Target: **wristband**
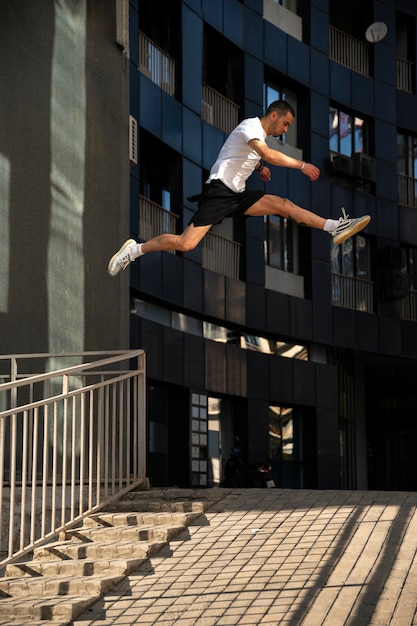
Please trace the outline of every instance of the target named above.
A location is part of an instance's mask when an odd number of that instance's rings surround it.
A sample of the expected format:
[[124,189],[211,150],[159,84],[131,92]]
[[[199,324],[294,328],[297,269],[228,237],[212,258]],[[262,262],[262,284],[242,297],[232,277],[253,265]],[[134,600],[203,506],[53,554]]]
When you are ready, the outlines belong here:
[[264,165],[261,160],[260,165],[258,168],[254,168],[257,170],[256,171],[260,172],[264,167]]
[[305,166],[305,161],[302,161],[302,166],[301,164],[300,170],[303,170]]

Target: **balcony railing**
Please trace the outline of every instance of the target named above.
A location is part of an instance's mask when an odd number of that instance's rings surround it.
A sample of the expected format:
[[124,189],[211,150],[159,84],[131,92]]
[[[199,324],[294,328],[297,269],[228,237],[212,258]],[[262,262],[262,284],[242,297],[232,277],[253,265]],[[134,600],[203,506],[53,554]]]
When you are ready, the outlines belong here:
[[238,113],[239,107],[232,101],[222,95],[207,85],[203,84],[202,89],[202,119],[228,135],[237,125],[238,121]]
[[397,57],[396,62],[396,85],[398,89],[409,93],[413,93],[413,63],[407,60]]
[[179,216],[165,209],[159,205],[140,195],[139,202],[139,237],[145,241],[164,233],[176,233],[176,222]]
[[[203,267],[227,276],[238,279],[239,275],[240,250],[241,244],[235,242],[213,233],[209,232],[204,239],[203,252]],[[139,237],[144,241],[164,233],[175,233],[178,216],[146,198],[140,195],[139,210]],[[169,252],[175,253],[175,251],[170,250]]]
[[374,283],[371,281],[355,277],[348,276],[336,273],[332,273],[332,304],[338,306],[346,308],[370,313],[374,313],[373,301],[374,287]]
[[233,278],[239,278],[239,272],[240,252],[241,244],[238,243],[211,232],[209,232],[204,239],[203,252],[203,259],[202,266],[207,269],[211,270],[223,275]]
[[369,49],[368,45],[340,30],[330,26],[330,58],[335,61],[355,71],[364,75],[369,76]]
[[399,203],[404,205],[413,207],[417,207],[417,179],[404,175],[400,174],[398,176],[398,199]]
[[402,319],[406,320],[417,321],[417,291],[410,288],[409,293],[406,297],[401,299],[401,315]]
[[139,62],[138,69],[153,82],[160,87],[170,95],[174,97],[175,91],[175,61],[145,35],[139,32]]

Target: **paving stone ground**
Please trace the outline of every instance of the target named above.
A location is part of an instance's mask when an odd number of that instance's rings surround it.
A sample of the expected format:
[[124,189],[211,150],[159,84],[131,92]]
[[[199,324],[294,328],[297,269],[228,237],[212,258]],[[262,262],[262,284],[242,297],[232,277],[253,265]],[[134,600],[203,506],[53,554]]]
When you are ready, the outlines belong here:
[[417,493],[259,489],[233,491],[217,502],[171,543],[74,622],[73,626],[142,625],[174,626],[278,625],[293,626],[411,626],[417,623]]

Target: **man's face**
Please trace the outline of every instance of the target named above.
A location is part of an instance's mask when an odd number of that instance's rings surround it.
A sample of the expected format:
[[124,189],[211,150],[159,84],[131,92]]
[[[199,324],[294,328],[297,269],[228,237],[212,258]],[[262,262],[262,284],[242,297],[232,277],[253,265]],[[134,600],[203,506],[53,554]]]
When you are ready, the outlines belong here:
[[276,112],[274,117],[271,120],[270,134],[275,137],[278,137],[287,132],[293,121],[294,117],[289,111],[280,117]]

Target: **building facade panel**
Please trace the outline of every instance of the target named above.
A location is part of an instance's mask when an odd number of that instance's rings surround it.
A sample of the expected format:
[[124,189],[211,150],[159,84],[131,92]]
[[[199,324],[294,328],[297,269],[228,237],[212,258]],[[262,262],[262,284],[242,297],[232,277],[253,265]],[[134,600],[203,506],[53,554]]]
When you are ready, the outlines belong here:
[[[213,228],[213,240],[204,240],[195,250],[182,254],[161,253],[142,257],[131,271],[131,297],[149,302],[150,321],[134,316],[131,338],[161,352],[157,357],[149,354],[151,384],[164,392],[168,404],[180,398],[183,436],[187,431],[188,470],[181,469],[182,484],[219,485],[220,475],[193,471],[197,464],[192,455],[193,411],[209,411],[207,447],[203,433],[200,448],[221,472],[235,436],[239,436],[247,459],[271,458],[278,486],[307,486],[326,488],[400,485],[400,477],[387,478],[391,465],[383,460],[388,433],[374,438],[375,423],[369,412],[379,404],[364,382],[395,362],[394,368],[412,368],[415,355],[411,345],[416,321],[413,262],[417,242],[414,225],[415,166],[414,137],[417,133],[414,111],[416,43],[404,25],[417,17],[405,0],[372,4],[363,12],[358,1],[347,7],[321,0],[276,7],[268,0],[226,0],[213,3],[179,2],[173,4],[172,32],[170,36],[158,22],[138,24],[149,34],[153,33],[163,54],[175,61],[175,92],[167,93],[158,76],[137,77],[131,68],[132,114],[137,111],[143,145],[155,145],[165,155],[160,167],[171,167],[175,174],[161,181],[161,208],[175,215],[175,230],[179,235],[198,206],[186,198],[198,193],[228,133],[242,118],[262,114],[271,92],[289,98],[298,110],[292,134],[272,146],[319,165],[322,177],[313,185],[297,172],[272,167],[272,179],[264,191],[284,196],[325,216],[339,219],[342,206],[350,216],[369,214],[372,220],[365,232],[337,248],[326,234],[263,218],[228,221]],[[378,20],[387,22],[387,35],[381,42],[369,43],[365,36],[366,28]],[[149,193],[141,181],[141,166],[132,165],[132,193]],[[163,311],[165,328],[155,345],[135,324],[151,333],[161,327]],[[399,266],[380,266],[388,247],[403,250],[390,256]],[[370,446],[378,459],[378,478],[368,457]],[[230,275],[225,258],[234,249],[234,275]],[[400,166],[398,146],[400,139],[409,149]],[[259,188],[259,180],[249,179],[250,188]],[[390,384],[398,384],[398,375],[391,376]],[[133,45],[131,65],[137,54]]]

